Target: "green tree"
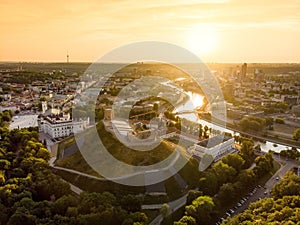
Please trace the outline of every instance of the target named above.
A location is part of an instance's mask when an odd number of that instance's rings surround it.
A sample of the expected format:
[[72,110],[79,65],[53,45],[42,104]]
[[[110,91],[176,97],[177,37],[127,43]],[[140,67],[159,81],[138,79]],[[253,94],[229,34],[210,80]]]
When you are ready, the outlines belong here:
[[136,196],[129,194],[130,195],[126,195],[121,199],[120,203],[123,209],[128,210],[126,211],[133,212],[140,211],[141,209],[141,199]]
[[245,169],[247,170],[242,170],[238,175],[237,180],[242,184],[242,188],[246,188],[254,184],[255,182],[255,178],[256,180],[255,174],[252,169]]
[[219,191],[218,193],[218,197],[220,200],[222,204],[227,205],[231,203],[236,196],[236,194],[234,186],[232,183],[226,183],[221,186]]
[[10,218],[7,224],[8,225],[35,225],[36,223],[36,217],[30,214],[29,214],[25,211],[19,208]]
[[68,209],[68,208],[77,206],[78,204],[78,199],[71,195],[65,195],[55,201],[52,206],[52,210],[54,214],[56,214],[65,215]]
[[5,159],[0,159],[0,170],[8,170],[10,168],[11,164],[11,162]]
[[239,172],[242,168],[245,162],[245,161],[240,155],[236,154],[230,154],[226,155],[226,156],[222,158],[222,163],[223,161],[226,165],[227,164],[232,167],[237,171]]
[[188,205],[192,204],[193,201],[200,196],[204,195],[203,194],[201,191],[193,190],[189,190],[187,198],[186,205]]
[[300,191],[300,177],[295,174],[291,172],[288,172],[279,183],[275,185],[271,191],[272,196],[277,199],[282,197],[285,196],[295,195],[299,195]]
[[45,148],[40,148],[37,152],[35,156],[38,158],[41,158],[45,160],[45,161],[49,161],[49,160],[51,156],[49,151]]
[[186,211],[187,212],[185,212],[187,216],[190,216],[196,219],[197,224],[209,224],[211,220],[211,214],[213,211],[215,207],[215,204],[212,198],[208,196],[201,196],[199,197],[193,201],[191,205],[185,207]]
[[207,172],[203,174],[203,175],[199,180],[199,190],[203,192],[204,194],[213,196],[217,191],[219,186],[218,185],[218,179],[216,174],[212,172]]
[[257,176],[260,176],[265,174],[270,171],[273,167],[273,159],[271,153],[268,153],[262,156],[258,156],[255,160],[256,165],[255,170]]
[[298,224],[299,220],[300,206],[299,204],[300,200],[300,196],[283,196],[285,197],[275,200],[271,198],[267,198],[251,203],[249,207],[242,213],[238,214],[232,218],[229,217],[221,224],[226,225],[252,224],[258,225],[279,224],[290,225],[288,224],[294,225]]
[[275,123],[282,124],[284,124],[285,123],[283,118],[279,118],[279,117],[275,119]]
[[272,117],[268,117],[264,119],[266,120],[266,125],[267,126],[271,127],[274,123],[274,119]]
[[142,225],[146,225],[148,221],[148,218],[145,213],[139,212],[134,212],[136,213],[131,213],[130,212],[129,217],[133,223],[133,224]]
[[164,216],[162,217],[167,217],[169,215],[170,211],[170,206],[166,203],[165,203],[161,206],[160,213]]
[[218,161],[218,162],[214,164],[212,168],[214,172],[218,179],[218,183],[220,187],[224,183],[232,181],[235,176],[237,173],[237,171],[232,167],[226,164],[221,161]]
[[153,108],[154,111],[157,112],[159,107],[157,103],[154,103]]
[[246,168],[250,167],[254,159],[254,155],[253,146],[254,146],[253,141],[243,140],[240,152],[241,157],[245,160],[244,167],[245,168]]
[[196,220],[196,219],[191,216],[183,216],[178,222],[174,222],[174,225],[197,225]]
[[299,128],[295,130],[293,134],[293,139],[297,141],[300,140],[300,128]]
[[6,180],[5,177],[4,171],[1,171],[0,169],[0,185],[4,185]]

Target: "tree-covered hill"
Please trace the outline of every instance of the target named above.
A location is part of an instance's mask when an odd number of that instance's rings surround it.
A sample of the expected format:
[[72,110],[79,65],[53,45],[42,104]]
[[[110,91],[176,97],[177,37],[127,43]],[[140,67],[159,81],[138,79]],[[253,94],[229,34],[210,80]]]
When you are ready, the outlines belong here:
[[131,224],[146,224],[148,219],[145,214],[140,212],[141,206],[140,199],[133,195],[117,196],[107,192],[101,193],[83,193],[79,196],[73,195],[70,190],[70,185],[53,173],[48,163],[50,156],[49,152],[38,140],[38,132],[33,128],[9,131],[5,126],[0,128],[0,225],[33,225],[40,224],[55,225],[68,224],[77,225],[100,224],[106,225]]

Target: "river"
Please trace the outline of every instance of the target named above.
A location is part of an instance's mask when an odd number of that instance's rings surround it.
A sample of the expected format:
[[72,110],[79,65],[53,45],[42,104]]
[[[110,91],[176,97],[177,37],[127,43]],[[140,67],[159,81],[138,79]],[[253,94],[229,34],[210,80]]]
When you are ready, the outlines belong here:
[[[197,106],[201,106],[203,103],[204,96],[200,95],[201,94],[190,92],[185,92],[189,97],[188,101],[187,101],[183,104],[176,107],[174,111],[175,112],[185,111],[190,110],[194,110]],[[210,123],[204,120],[199,119],[197,115],[194,113],[184,113],[186,114],[181,114],[180,117],[187,119],[191,121],[199,123],[203,125],[203,126],[208,125],[206,126],[213,128],[211,129],[218,130],[224,132],[228,132],[234,135],[239,135],[239,133],[238,133],[226,128]],[[291,149],[291,147],[286,145],[276,144],[267,140],[266,143],[255,141],[255,145],[260,145],[262,151],[267,152],[270,150],[272,150],[276,152],[280,152],[282,150]],[[300,149],[297,150],[300,151]]]

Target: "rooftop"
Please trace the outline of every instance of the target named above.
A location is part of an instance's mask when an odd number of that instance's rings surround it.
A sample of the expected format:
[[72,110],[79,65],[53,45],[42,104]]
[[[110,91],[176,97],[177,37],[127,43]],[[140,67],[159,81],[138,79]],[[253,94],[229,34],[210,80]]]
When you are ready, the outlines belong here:
[[224,135],[219,135],[209,138],[197,143],[197,145],[208,148],[211,148],[216,146],[231,139],[233,137],[231,137]]

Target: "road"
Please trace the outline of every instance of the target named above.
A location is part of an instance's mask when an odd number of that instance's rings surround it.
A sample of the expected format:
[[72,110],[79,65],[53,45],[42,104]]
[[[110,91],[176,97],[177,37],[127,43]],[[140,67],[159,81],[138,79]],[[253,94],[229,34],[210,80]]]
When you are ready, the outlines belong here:
[[[288,162],[285,158],[277,156],[273,154],[273,158],[279,163],[281,164],[281,168],[267,181],[264,187],[257,188],[257,189],[256,193],[249,197],[249,199],[231,215],[233,216],[242,212],[247,209],[250,203],[259,200],[259,198],[266,198],[271,197],[270,192],[274,185],[278,183],[284,175],[294,167],[296,167],[300,166],[300,162],[295,161],[289,159]],[[279,177],[279,179],[278,180],[275,178]]]

